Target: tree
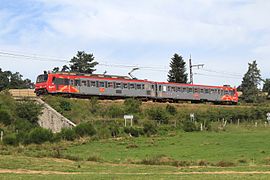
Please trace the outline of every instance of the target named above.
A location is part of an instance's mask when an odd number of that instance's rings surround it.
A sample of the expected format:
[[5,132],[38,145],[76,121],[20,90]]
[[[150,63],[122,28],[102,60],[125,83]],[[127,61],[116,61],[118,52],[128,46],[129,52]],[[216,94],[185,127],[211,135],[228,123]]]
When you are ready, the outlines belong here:
[[256,60],[251,63],[248,63],[249,67],[247,72],[244,76],[242,82],[242,86],[241,84],[243,94],[242,96],[244,100],[245,101],[249,103],[253,103],[258,101],[259,92],[258,85],[259,85],[261,80],[261,76],[260,71],[257,66]]
[[187,78],[188,74],[186,72],[186,64],[183,58],[177,54],[174,54],[174,55],[171,59],[170,67],[171,69],[168,74],[168,82],[185,83],[187,83]]
[[268,92],[269,96],[270,94],[270,79],[266,79],[264,83],[262,91],[264,92]]
[[70,69],[67,65],[63,65],[61,72],[68,72]]
[[53,73],[59,72],[59,67],[54,67],[52,71],[55,72]]
[[4,89],[11,88],[19,89],[28,88],[33,88],[34,86],[34,84],[30,81],[32,80],[27,79],[23,80],[22,77],[23,77],[19,72],[13,73],[10,71],[2,71],[1,67],[0,69],[0,91]]
[[93,54],[88,54],[83,51],[78,51],[77,55],[71,59],[70,63],[70,68],[72,72],[87,73],[91,74],[97,69],[93,69],[98,63],[94,61],[94,57]]

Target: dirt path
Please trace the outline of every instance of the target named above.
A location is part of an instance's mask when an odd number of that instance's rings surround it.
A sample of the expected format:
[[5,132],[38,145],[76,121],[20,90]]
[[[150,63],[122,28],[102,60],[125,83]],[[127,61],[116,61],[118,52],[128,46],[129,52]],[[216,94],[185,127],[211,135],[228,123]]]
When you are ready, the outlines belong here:
[[46,175],[51,174],[68,175],[75,174],[81,174],[77,172],[68,172],[52,171],[43,171],[33,170],[17,169],[0,169],[0,174],[14,173],[15,174],[42,174]]
[[81,174],[88,175],[86,174],[92,175],[90,174],[108,175],[112,174],[113,175],[153,175],[157,174],[164,175],[208,175],[243,175],[262,174],[269,174],[270,176],[270,171],[245,171],[241,172],[235,171],[225,171],[205,172],[173,172],[153,173],[117,173],[97,172],[70,172],[50,171],[42,171],[34,170],[16,169],[0,169],[0,174],[11,174],[9,173],[18,174],[40,174],[47,175],[51,174],[64,175],[76,175]]

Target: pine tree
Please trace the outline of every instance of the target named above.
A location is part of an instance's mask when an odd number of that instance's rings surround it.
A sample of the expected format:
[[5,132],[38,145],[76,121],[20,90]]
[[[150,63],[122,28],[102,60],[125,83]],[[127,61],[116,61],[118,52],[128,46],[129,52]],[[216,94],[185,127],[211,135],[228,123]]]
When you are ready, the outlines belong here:
[[93,69],[98,63],[94,61],[94,57],[93,54],[88,54],[83,51],[78,51],[77,55],[71,59],[70,63],[70,68],[72,72],[87,73],[91,74],[96,70],[94,69]]
[[264,83],[262,91],[264,92],[268,92],[269,94],[270,90],[270,79],[266,79]]
[[183,58],[177,54],[174,54],[174,55],[171,59],[170,67],[171,69],[168,74],[168,82],[185,83],[187,83],[187,78],[188,74],[186,72],[186,64]]
[[248,69],[247,73],[245,74],[243,78],[241,88],[242,86],[243,97],[244,101],[251,103],[257,102],[258,101],[259,93],[258,85],[260,84],[261,78],[260,70],[258,69],[256,61],[251,62],[253,63],[248,63],[249,66]]

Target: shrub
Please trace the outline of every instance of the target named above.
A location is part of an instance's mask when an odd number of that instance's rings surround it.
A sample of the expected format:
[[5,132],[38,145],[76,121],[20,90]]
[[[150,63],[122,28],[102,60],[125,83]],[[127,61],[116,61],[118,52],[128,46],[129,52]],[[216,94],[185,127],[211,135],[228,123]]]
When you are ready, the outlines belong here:
[[107,116],[111,118],[115,118],[119,117],[117,118],[122,118],[124,114],[122,107],[118,105],[113,105],[109,106],[106,112]]
[[68,128],[64,128],[62,129],[61,130],[60,135],[61,139],[69,141],[72,141],[76,139],[76,134],[74,130],[75,129]]
[[114,137],[118,136],[119,132],[120,132],[119,128],[120,127],[115,124],[113,124],[109,126],[109,129],[111,133],[111,136]]
[[32,101],[26,101],[22,102],[18,102],[16,105],[16,113],[18,117],[29,121],[32,123],[37,123],[38,119],[38,117],[42,112],[42,105],[40,105]]
[[16,136],[16,134],[9,134],[3,137],[3,143],[7,145],[17,145],[18,144],[18,140]]
[[80,136],[81,137],[88,136],[92,136],[96,134],[96,131],[92,124],[88,123],[81,123],[74,128],[76,135]]
[[22,131],[26,132],[30,131],[33,127],[36,127],[28,121],[23,119],[17,119],[16,121],[15,119],[14,126],[15,130],[18,130],[19,132]]
[[62,111],[71,111],[72,107],[71,103],[68,101],[64,99],[61,99],[59,106],[60,107]]
[[168,122],[168,115],[166,111],[163,108],[157,107],[156,108],[148,109],[147,112],[148,117],[152,120],[156,120],[155,121],[167,124]]
[[152,122],[145,122],[143,125],[143,132],[147,135],[149,136],[150,135],[156,134],[157,132],[157,130],[155,126]]
[[196,124],[188,120],[187,120],[183,122],[182,127],[185,132],[190,132],[197,131],[198,130],[195,125]]
[[103,159],[100,157],[96,155],[91,155],[93,156],[89,156],[87,159],[87,161],[98,162],[103,162]]
[[92,114],[93,114],[97,113],[100,107],[98,100],[98,98],[96,97],[92,97],[89,102],[89,109]]
[[5,125],[10,125],[11,124],[13,120],[12,117],[8,111],[4,110],[0,110],[0,123],[3,123]]
[[232,162],[226,161],[221,161],[217,163],[216,166],[223,167],[231,167],[236,165]]
[[143,131],[141,129],[132,127],[125,127],[124,130],[125,133],[128,134],[129,134],[134,137],[140,137],[138,136],[143,135]]
[[173,106],[168,104],[166,107],[166,111],[171,115],[176,115],[177,111],[175,107],[176,106]]
[[140,107],[142,103],[141,101],[133,98],[128,98],[130,99],[125,99],[124,104],[125,113],[139,113],[141,111]]
[[27,143],[30,143],[41,144],[48,141],[52,141],[53,137],[53,135],[52,131],[47,129],[41,128],[36,128],[31,130],[28,136],[28,140]]

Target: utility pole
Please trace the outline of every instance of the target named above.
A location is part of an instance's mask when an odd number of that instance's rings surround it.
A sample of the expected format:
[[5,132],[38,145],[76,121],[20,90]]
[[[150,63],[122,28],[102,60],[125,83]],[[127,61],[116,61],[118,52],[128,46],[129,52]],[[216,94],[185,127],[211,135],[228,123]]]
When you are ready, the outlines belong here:
[[192,69],[193,67],[197,67],[199,69],[201,66],[203,69],[204,64],[202,64],[192,65],[191,54],[190,56],[189,62],[190,70],[190,83],[193,84],[193,73]]

